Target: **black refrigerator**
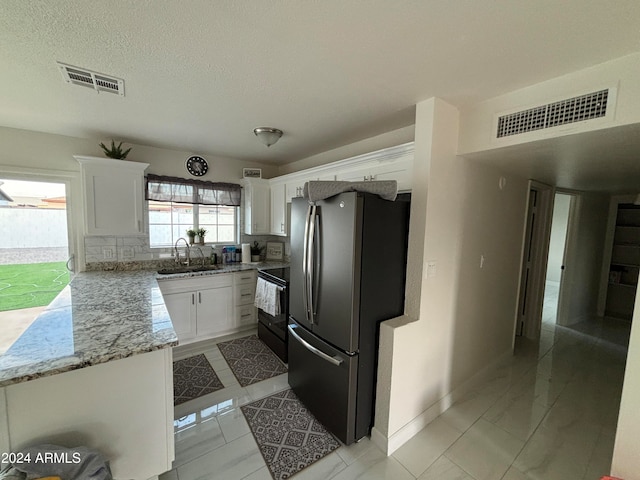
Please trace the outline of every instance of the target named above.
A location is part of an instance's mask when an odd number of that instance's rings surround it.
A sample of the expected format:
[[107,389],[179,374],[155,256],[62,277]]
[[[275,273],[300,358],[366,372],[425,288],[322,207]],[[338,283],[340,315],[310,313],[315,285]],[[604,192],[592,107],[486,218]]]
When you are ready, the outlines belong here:
[[399,195],[396,201],[386,201],[370,193],[347,192],[311,204],[303,198],[293,198],[291,210],[291,247],[288,381],[293,391],[322,424],[347,445],[369,434],[373,421],[379,326],[380,322],[403,314],[410,204],[410,194]]

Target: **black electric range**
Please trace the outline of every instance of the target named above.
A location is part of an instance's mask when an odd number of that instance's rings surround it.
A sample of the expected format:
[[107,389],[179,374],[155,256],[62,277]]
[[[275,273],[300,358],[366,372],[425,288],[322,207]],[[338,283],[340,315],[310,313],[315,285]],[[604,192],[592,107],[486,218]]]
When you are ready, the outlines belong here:
[[274,352],[283,362],[287,363],[288,359],[287,348],[288,337],[287,328],[289,305],[289,296],[288,292],[289,282],[289,267],[269,267],[258,270],[258,279],[277,285],[280,307],[280,314],[273,316],[258,307],[258,335],[261,340],[271,348]]

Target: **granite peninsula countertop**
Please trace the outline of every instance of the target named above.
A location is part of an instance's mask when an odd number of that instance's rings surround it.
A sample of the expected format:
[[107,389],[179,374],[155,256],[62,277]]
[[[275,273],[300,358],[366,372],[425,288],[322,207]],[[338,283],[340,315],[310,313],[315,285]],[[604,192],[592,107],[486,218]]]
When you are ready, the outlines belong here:
[[289,265],[282,262],[262,262],[254,264],[230,264],[215,270],[159,275],[155,270],[82,272],[74,276],[72,280],[4,354],[0,354],[0,387],[95,365],[177,345],[178,339],[158,285],[158,280],[184,278]]
[[177,345],[178,340],[156,280],[156,271],[140,271],[136,272],[85,272],[75,275],[73,279],[5,353],[0,355],[0,387],[77,369]]

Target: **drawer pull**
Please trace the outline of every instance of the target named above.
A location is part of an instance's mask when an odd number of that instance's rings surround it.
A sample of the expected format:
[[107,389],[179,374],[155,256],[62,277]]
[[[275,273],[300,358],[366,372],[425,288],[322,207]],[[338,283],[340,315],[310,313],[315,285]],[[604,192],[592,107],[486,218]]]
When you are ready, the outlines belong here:
[[243,318],[252,316],[252,314],[251,314],[245,314],[240,316]]
[[252,296],[252,293],[247,293],[245,294],[241,294],[242,297]]

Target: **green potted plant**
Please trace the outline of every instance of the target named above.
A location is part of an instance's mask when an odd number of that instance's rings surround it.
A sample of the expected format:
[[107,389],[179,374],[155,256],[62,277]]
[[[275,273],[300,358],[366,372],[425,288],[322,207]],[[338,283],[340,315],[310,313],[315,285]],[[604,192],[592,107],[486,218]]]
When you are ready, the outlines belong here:
[[107,157],[114,159],[125,159],[130,151],[131,147],[123,151],[122,146],[122,142],[120,142],[118,146],[115,146],[115,143],[112,139],[111,144],[111,148],[107,147],[103,142],[99,144],[102,149]]
[[202,245],[204,245],[205,241],[205,236],[207,232],[207,230],[203,228],[199,228],[197,231],[197,234],[199,238],[199,243]]
[[254,241],[253,245],[250,247],[251,253],[251,261],[254,262],[259,262],[261,253],[264,248],[264,246],[260,246],[258,242],[259,241]]
[[197,231],[193,229],[188,229],[186,232],[187,235],[189,239],[189,242],[192,246],[195,242],[195,237],[197,233]]

